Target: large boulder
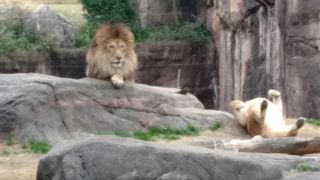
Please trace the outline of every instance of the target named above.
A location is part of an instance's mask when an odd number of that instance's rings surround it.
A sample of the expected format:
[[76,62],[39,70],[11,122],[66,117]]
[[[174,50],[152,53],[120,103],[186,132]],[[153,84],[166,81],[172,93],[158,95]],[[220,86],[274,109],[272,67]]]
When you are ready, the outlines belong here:
[[26,20],[25,25],[26,30],[33,32],[40,36],[40,38],[57,47],[67,47],[69,48],[74,46],[75,40],[75,36],[73,26],[65,17],[57,13],[48,6],[46,5],[40,5],[35,9],[33,10]]
[[87,78],[78,80],[38,74],[19,74],[0,74],[0,108],[0,137],[5,138],[12,135],[22,141],[29,141],[30,139],[43,140],[58,141],[62,139],[75,137],[91,133],[104,133],[122,130],[123,131],[132,131],[143,130],[150,127],[161,127],[184,128],[191,124],[195,126],[206,128],[210,126],[214,122],[222,122],[226,126],[235,127],[231,132],[241,134],[242,130],[237,125],[230,114],[223,112],[211,110],[204,110],[202,104],[192,94],[178,94],[179,89],[158,87],[139,84],[129,84],[120,89],[115,88],[109,81],[105,81]]
[[[92,137],[65,142],[59,145],[40,160],[37,173],[37,180],[53,180],[57,179],[62,180],[82,180],[133,179],[181,180],[210,180],[214,179],[219,180],[273,180],[297,177],[301,179],[316,177],[319,172],[320,163],[313,159],[294,156],[275,154],[268,155],[264,154],[255,154],[231,152],[208,149],[189,145],[158,144],[110,136],[103,137]],[[302,162],[309,172],[301,174],[296,169]]]

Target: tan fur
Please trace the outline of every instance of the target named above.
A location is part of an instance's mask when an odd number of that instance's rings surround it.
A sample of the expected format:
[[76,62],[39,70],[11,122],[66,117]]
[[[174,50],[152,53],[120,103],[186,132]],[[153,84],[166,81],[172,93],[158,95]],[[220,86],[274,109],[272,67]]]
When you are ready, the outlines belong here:
[[303,118],[299,118],[294,125],[286,125],[285,120],[283,116],[282,109],[282,105],[280,92],[274,90],[270,90],[268,94],[269,96],[274,102],[268,100],[268,99],[260,97],[244,102],[238,100],[234,100],[229,103],[229,107],[231,108],[231,112],[235,117],[239,124],[247,130],[248,134],[253,137],[259,135],[263,137],[272,137],[293,136],[297,135],[299,129],[303,126],[305,119]]
[[134,49],[135,49],[134,37],[132,33],[127,26],[121,23],[114,24],[106,24],[97,29],[93,40],[88,50],[86,58],[86,76],[105,80],[110,79],[115,86],[122,86],[125,81],[134,81],[134,74],[137,67],[137,57]]

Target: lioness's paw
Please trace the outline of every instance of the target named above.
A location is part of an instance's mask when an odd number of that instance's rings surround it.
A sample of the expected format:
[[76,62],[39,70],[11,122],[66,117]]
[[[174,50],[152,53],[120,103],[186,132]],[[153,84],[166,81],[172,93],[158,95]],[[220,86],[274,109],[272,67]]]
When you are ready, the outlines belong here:
[[297,119],[296,123],[297,129],[301,128],[305,123],[306,119],[303,117],[301,117]]
[[282,94],[278,91],[273,89],[270,89],[268,92],[268,96],[271,97],[277,97],[281,95]]
[[112,76],[111,80],[114,86],[119,87],[119,88],[123,86],[124,82],[123,78],[119,77],[121,76],[115,75],[113,76]]

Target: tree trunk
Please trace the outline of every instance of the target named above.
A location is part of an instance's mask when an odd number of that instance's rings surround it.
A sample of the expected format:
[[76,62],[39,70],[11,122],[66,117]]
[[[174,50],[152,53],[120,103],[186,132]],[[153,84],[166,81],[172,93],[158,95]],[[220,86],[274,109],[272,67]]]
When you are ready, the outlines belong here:
[[202,143],[201,145],[209,148],[225,150],[230,150],[242,152],[249,152],[272,153],[284,153],[289,154],[300,155],[305,154],[320,153],[320,137],[311,138],[297,137],[282,137],[280,138],[258,138],[260,139],[255,138],[247,140],[215,140],[211,143]]

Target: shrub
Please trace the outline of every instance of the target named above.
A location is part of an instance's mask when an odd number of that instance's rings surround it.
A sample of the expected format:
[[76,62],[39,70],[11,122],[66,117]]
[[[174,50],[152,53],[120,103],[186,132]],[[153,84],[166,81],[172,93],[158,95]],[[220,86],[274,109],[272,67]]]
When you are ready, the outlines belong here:
[[133,24],[135,20],[136,14],[136,12],[132,4],[132,0],[81,0],[85,12],[85,16],[88,21],[88,22],[100,24],[100,23],[109,22],[123,22],[129,24]]
[[49,47],[48,43],[43,41],[38,38],[38,36],[31,32],[28,32],[24,30],[22,23],[5,21],[1,23],[0,30],[0,54],[8,54],[13,51],[18,52],[24,51],[30,49],[38,49],[49,48]]
[[133,27],[132,30],[135,36],[136,41],[139,42],[151,42],[169,40],[183,40],[199,44],[202,44],[207,42],[210,36],[210,34],[203,24],[196,22],[197,23],[189,22],[184,22],[177,24],[165,25],[157,27],[148,27],[144,28],[138,27]]

